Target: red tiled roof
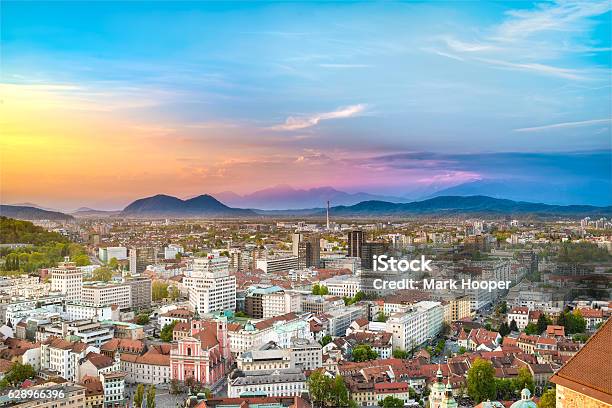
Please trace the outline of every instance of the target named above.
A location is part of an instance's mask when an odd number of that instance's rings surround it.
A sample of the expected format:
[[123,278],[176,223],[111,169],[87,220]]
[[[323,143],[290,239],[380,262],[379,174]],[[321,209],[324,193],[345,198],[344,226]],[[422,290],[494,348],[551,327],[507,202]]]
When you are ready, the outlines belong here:
[[604,325],[589,339],[582,349],[569,360],[556,374],[551,377],[552,382],[608,404],[612,404],[612,363],[612,354],[611,350],[612,340],[612,319],[608,319]]

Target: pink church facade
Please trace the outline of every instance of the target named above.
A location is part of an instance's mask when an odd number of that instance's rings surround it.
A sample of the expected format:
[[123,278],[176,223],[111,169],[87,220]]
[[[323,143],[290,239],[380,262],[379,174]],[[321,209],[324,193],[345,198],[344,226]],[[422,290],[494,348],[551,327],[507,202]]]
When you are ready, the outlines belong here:
[[192,321],[190,336],[181,339],[174,345],[170,352],[170,363],[171,379],[183,382],[190,378],[207,386],[214,386],[224,377],[231,363],[231,355],[227,330],[227,325],[225,321]]

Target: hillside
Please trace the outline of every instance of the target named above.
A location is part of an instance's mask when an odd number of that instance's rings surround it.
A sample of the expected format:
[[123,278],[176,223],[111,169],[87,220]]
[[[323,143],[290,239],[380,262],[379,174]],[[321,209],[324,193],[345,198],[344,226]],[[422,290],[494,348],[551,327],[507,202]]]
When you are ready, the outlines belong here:
[[64,221],[69,221],[75,219],[70,215],[55,211],[44,210],[39,208],[27,206],[0,205],[0,216],[24,220],[41,220]]
[[120,215],[141,217],[144,216],[172,216],[179,217],[202,216],[212,216],[231,217],[252,216],[256,215],[252,210],[232,208],[225,205],[209,195],[202,195],[186,200],[182,200],[178,198],[171,196],[159,194],[154,196],[136,200],[127,206]]

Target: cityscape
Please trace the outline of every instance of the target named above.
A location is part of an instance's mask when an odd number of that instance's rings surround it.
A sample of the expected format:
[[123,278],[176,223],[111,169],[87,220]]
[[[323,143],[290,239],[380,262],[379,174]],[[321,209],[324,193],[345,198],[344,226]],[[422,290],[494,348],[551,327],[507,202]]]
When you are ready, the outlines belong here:
[[543,2],[146,2],[2,2],[0,165],[0,408],[612,408],[612,4],[608,1]]

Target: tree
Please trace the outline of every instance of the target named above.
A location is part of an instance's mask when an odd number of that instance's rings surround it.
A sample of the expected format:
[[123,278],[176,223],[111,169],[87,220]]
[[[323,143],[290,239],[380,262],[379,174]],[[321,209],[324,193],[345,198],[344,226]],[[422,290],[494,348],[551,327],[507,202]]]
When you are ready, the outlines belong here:
[[335,407],[348,407],[349,403],[349,393],[345,383],[343,377],[338,374],[332,381],[331,389],[332,399]]
[[320,288],[320,295],[327,295],[329,294],[329,290],[328,290],[327,286],[321,285]]
[[156,407],[155,400],[156,393],[156,389],[155,385],[150,385],[147,392],[147,396],[146,407],[149,408],[154,408]]
[[507,335],[511,332],[510,328],[506,322],[502,322],[500,326],[498,330],[498,331],[502,337],[508,336]]
[[533,396],[535,389],[535,385],[532,374],[528,368],[524,367],[520,367],[518,370],[518,374],[516,379],[514,380],[515,384],[515,390],[518,394],[521,390],[525,388],[529,389]]
[[539,408],[555,408],[556,404],[556,391],[555,387],[550,389],[546,390],[542,396],[539,403]]
[[513,320],[512,318],[509,329],[510,327],[511,332],[515,332],[519,331],[517,324],[514,318]]
[[172,379],[170,383],[170,394],[175,394],[173,395],[179,394],[182,392],[182,388],[179,381],[176,379]]
[[88,255],[84,254],[80,254],[73,257],[72,258],[73,262],[77,263],[76,264],[76,266],[85,266],[90,265],[90,259]]
[[111,280],[112,278],[112,270],[107,267],[100,267],[96,269],[95,269],[92,275],[92,279],[95,281],[100,281],[107,282]]
[[310,397],[314,405],[320,407],[324,406],[329,400],[331,388],[331,379],[324,374],[320,371],[314,371],[307,380],[309,392]]
[[173,330],[176,325],[178,321],[174,321],[168,324],[163,327],[160,333],[160,339],[163,341],[167,342],[171,342],[173,338]]
[[404,406],[404,401],[400,399],[393,396],[388,396],[383,399],[378,401],[378,405],[383,408],[403,408]]
[[149,315],[145,313],[142,313],[138,315],[136,319],[136,323],[139,325],[143,325],[148,324],[150,320]]
[[376,321],[379,322],[385,322],[387,321],[387,317],[384,313],[383,311],[379,311],[377,315],[376,316]]
[[355,406],[354,402],[349,399],[349,393],[342,376],[338,376],[331,378],[320,371],[314,371],[309,377],[307,381],[310,397],[314,406],[319,407],[350,408]]
[[168,297],[168,284],[158,280],[153,282],[152,287],[152,300],[154,301],[158,301],[160,300]]
[[168,288],[168,296],[169,296],[171,300],[176,300],[180,297],[180,293],[179,289],[175,286],[173,285]]
[[11,367],[4,377],[0,382],[0,388],[15,387],[22,383],[25,379],[32,378],[36,375],[36,372],[32,366],[28,364],[23,364],[19,362],[15,362]]
[[459,346],[458,354],[462,355],[462,354],[466,353],[467,349],[463,346],[461,346],[460,348]]
[[472,400],[478,403],[488,399],[495,400],[496,395],[495,369],[493,367],[491,362],[477,357],[472,366],[468,371],[467,383],[468,389],[468,394]]
[[322,346],[324,346],[328,344],[332,341],[332,336],[330,335],[326,335],[322,337],[320,342]]
[[352,353],[353,361],[358,362],[373,360],[378,357],[378,353],[372,349],[370,345],[366,344],[361,344],[353,348]]
[[586,329],[586,320],[582,316],[579,310],[577,310],[574,312],[566,311],[561,313],[557,321],[558,325],[564,326],[566,334],[583,333]]
[[537,332],[542,334],[545,330],[546,332],[547,326],[551,323],[550,319],[547,318],[545,314],[541,314],[537,322]]
[[320,295],[321,293],[320,285],[317,283],[315,283],[312,288],[312,294],[315,295]]
[[529,323],[525,328],[524,330],[526,334],[530,335],[534,335],[539,334],[538,331],[538,327],[537,325],[533,323]]
[[399,359],[408,359],[410,356],[410,354],[406,351],[399,349],[394,349],[392,353],[393,357]]
[[137,388],[134,395],[134,407],[138,407],[138,408],[142,407],[142,404],[144,399],[145,389],[143,384],[138,384]]
[[113,270],[117,270],[119,265],[118,260],[114,257],[112,257],[109,261],[107,266]]

